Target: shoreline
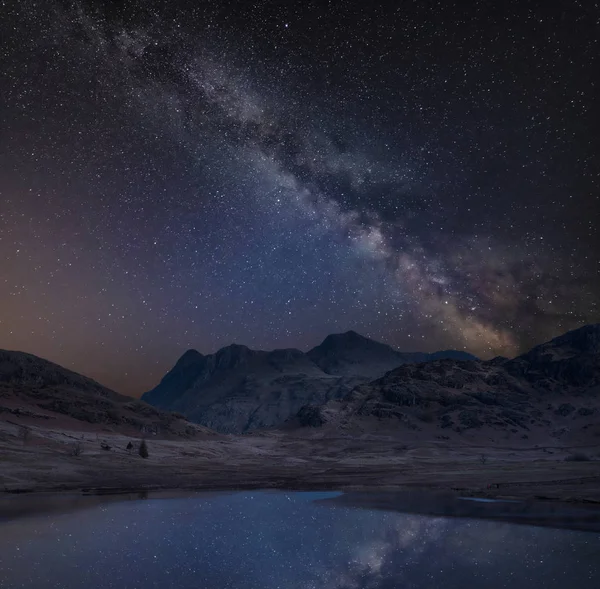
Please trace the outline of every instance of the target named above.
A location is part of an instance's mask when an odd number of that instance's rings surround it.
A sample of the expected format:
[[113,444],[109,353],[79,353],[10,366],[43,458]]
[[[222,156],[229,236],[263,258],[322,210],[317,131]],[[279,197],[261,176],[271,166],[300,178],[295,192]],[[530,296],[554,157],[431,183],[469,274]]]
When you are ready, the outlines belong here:
[[279,492],[283,493],[332,492],[334,496],[318,497],[311,499],[317,504],[331,508],[374,510],[433,518],[468,519],[510,524],[600,533],[600,500],[539,496],[525,496],[503,495],[501,488],[492,493],[487,490],[447,489],[418,486],[374,486],[366,487],[306,484],[290,486],[286,484],[263,486],[250,483],[214,486],[208,483],[204,486],[174,487],[151,485],[129,487],[53,488],[45,489],[16,489],[0,494],[0,525],[29,518],[58,516],[108,505],[133,501],[197,499],[209,501],[217,496],[243,492]]
[[[334,472],[328,472],[329,476],[310,481],[292,474],[273,473],[272,479],[266,472],[260,479],[225,481],[220,477],[174,482],[147,482],[141,481],[119,484],[107,484],[99,481],[95,484],[69,483],[57,481],[35,486],[7,487],[0,489],[0,499],[21,496],[63,495],[72,494],[80,496],[112,496],[133,494],[170,493],[237,492],[259,490],[271,490],[297,492],[322,491],[381,493],[410,492],[443,493],[457,496],[497,500],[538,501],[600,506],[600,464],[597,464],[597,474],[545,480],[513,481],[509,480],[484,487],[465,485],[463,480],[458,479],[455,485],[440,485],[433,482],[410,480],[393,483],[376,481],[359,483],[342,479]],[[357,468],[353,474],[368,474],[369,468]],[[229,473],[221,472],[223,476]]]

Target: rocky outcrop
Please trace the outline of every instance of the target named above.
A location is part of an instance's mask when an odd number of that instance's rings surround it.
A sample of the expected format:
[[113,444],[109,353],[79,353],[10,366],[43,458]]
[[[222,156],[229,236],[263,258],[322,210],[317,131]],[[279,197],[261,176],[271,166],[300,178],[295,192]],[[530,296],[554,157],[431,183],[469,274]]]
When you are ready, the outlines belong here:
[[344,427],[359,427],[368,419],[378,419],[384,426],[420,430],[430,429],[449,430],[456,433],[484,429],[494,432],[509,432],[527,439],[529,430],[565,432],[575,432],[579,429],[588,429],[600,436],[600,428],[588,419],[600,409],[600,325],[590,325],[563,335],[514,359],[496,358],[488,362],[475,360],[462,361],[445,359],[426,363],[402,365],[373,382],[356,387],[347,397],[336,402],[303,407],[296,417],[298,425],[317,427],[328,425]]

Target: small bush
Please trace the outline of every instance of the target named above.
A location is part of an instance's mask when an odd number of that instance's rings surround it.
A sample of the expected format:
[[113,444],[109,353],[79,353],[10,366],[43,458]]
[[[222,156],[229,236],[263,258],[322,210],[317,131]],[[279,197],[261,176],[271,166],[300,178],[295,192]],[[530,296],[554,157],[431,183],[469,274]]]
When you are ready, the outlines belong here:
[[582,452],[579,452],[572,454],[565,457],[565,461],[572,461],[576,462],[589,461],[592,459],[589,456]]
[[143,458],[148,458],[149,454],[146,441],[143,439],[140,444],[139,451],[139,455]]
[[581,416],[589,416],[593,414],[594,414],[595,410],[591,408],[586,407],[582,407],[578,409],[577,413]]
[[73,445],[70,452],[71,456],[78,457],[82,454],[83,450],[83,446],[80,441],[73,444]]
[[23,444],[27,444],[31,437],[31,430],[29,427],[22,425],[23,426],[19,426],[18,435],[21,440],[22,440]]
[[421,421],[425,423],[431,423],[434,421],[435,417],[433,413],[424,411],[421,411],[416,414],[417,418]]

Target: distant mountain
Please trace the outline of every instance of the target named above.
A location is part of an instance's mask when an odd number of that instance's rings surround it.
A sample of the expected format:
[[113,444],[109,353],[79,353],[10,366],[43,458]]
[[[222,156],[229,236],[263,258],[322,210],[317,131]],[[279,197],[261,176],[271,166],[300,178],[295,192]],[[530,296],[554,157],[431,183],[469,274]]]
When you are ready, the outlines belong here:
[[439,351],[425,354],[426,358],[423,360],[418,361],[430,361],[444,359],[465,360],[479,360],[476,356],[464,351],[450,350]]
[[230,345],[211,355],[203,355],[193,350],[186,352],[156,388],[142,395],[142,400],[157,407],[177,411],[185,415],[190,420],[222,432],[237,433],[253,429],[278,425],[294,414],[306,403],[321,403],[331,399],[341,398],[364,379],[349,377],[342,377],[326,374],[301,351],[294,349],[286,349],[269,352],[252,350],[244,346]]
[[308,351],[306,355],[326,373],[343,376],[351,375],[369,378],[377,378],[404,362],[404,355],[385,344],[380,343],[365,337],[353,331],[340,334],[333,334],[326,337],[322,343]]
[[[319,404],[344,397],[357,385],[381,376],[391,369],[409,361],[424,361],[434,356],[429,354],[403,354],[384,344],[368,339],[354,332],[329,336],[318,346],[306,353],[296,349],[286,349],[270,351],[256,351],[240,345],[230,345],[213,354],[203,355],[194,350],[188,350],[156,387],[142,396],[144,401],[156,407],[180,412],[192,421],[222,432],[238,433],[260,428],[279,426],[306,404]],[[438,353],[443,355],[464,354],[450,351]]]
[[25,425],[61,423],[61,427],[78,429],[83,421],[87,426],[107,428],[128,433],[152,432],[162,434],[191,435],[201,429],[178,416],[162,411],[143,402],[117,393],[88,378],[41,358],[21,352],[0,350],[0,420],[9,420]]
[[589,325],[562,335],[514,359],[496,358],[489,361],[444,359],[426,363],[402,365],[375,381],[358,386],[342,400],[303,407],[295,419],[303,426],[325,426],[366,432],[385,429],[405,432],[408,437],[446,438],[458,435],[476,436],[486,441],[500,437],[517,436],[525,440],[533,437],[547,443],[553,439],[574,438],[588,438],[597,441],[600,431],[600,325]]
[[353,331],[349,331],[345,333],[328,335],[322,343],[307,352],[307,356],[326,373],[342,376],[360,376],[371,379],[377,378],[402,364],[408,363],[425,362],[443,358],[468,359],[477,359],[473,356],[465,352],[450,350],[431,353],[402,353],[385,344],[367,338]]

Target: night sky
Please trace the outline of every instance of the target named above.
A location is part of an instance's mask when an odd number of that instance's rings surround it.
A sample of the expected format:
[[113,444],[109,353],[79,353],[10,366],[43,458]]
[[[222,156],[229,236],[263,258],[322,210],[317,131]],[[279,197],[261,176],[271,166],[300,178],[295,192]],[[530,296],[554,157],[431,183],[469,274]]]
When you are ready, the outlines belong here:
[[597,1],[469,1],[333,2],[302,1],[124,2],[1,0],[0,17],[0,348],[18,349],[46,357],[123,392],[137,394],[152,387],[188,347],[207,353],[234,342],[265,349],[315,346],[326,334],[352,329],[407,351],[464,348],[481,356],[512,355],[571,328],[600,320],[600,254],[596,226],[600,216],[600,101],[598,94],[600,11]]

